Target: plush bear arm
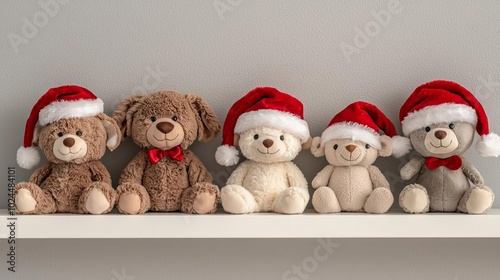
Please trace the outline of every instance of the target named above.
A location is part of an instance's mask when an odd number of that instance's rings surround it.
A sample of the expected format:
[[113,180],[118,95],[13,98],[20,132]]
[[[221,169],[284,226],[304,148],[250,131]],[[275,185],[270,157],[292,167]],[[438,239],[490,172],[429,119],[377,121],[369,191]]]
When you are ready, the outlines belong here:
[[111,177],[105,166],[99,161],[89,162],[89,169],[92,175],[92,181],[95,182],[102,182],[107,184],[111,184]]
[[288,162],[286,166],[287,168],[287,175],[290,186],[290,187],[294,187],[303,188],[307,189],[308,187],[307,181],[304,176],[301,170],[292,162]]
[[227,182],[227,185],[237,185],[242,186],[245,178],[250,167],[250,163],[249,165],[246,160],[240,164],[238,166],[232,173],[229,178]]
[[52,169],[52,163],[48,162],[43,166],[36,170],[31,176],[29,180],[29,182],[39,186],[44,182],[51,173]]
[[420,156],[416,156],[407,163],[400,171],[400,175],[403,180],[408,180],[412,178],[414,176],[420,171],[425,162],[424,158]]
[[188,179],[191,186],[195,185],[197,183],[201,182],[212,183],[213,180],[211,175],[201,161],[195,154],[188,150],[185,150],[184,153],[185,157],[185,161],[188,173]]
[[136,155],[128,164],[122,172],[119,180],[119,184],[130,183],[136,183],[142,185],[142,181],[144,173],[144,171],[146,168],[148,160],[147,151],[143,150]]
[[327,186],[329,182],[332,172],[333,174],[334,166],[332,165],[328,165],[320,171],[315,177],[312,182],[312,186],[315,190],[316,189],[323,186]]
[[367,168],[369,173],[370,178],[372,182],[373,186],[374,189],[379,188],[385,188],[389,189],[390,185],[386,178],[382,173],[378,167],[372,165]]
[[484,180],[482,176],[479,171],[474,165],[464,158],[462,158],[462,170],[466,177],[475,185],[482,185],[484,184]]

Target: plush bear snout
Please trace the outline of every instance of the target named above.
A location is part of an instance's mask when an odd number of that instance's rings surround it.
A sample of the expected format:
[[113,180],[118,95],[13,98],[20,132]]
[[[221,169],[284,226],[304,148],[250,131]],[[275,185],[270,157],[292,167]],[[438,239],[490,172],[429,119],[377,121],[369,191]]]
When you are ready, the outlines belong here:
[[428,151],[435,154],[447,154],[456,150],[459,146],[459,142],[455,133],[451,129],[445,128],[440,127],[429,130],[425,138],[425,146]]
[[83,139],[76,135],[71,134],[67,134],[60,137],[54,142],[53,147],[53,153],[55,157],[63,161],[69,162],[75,159],[83,158],[87,153],[88,145]]
[[165,150],[169,149],[181,144],[184,139],[185,134],[183,128],[179,123],[174,121],[170,118],[157,118],[151,125],[147,130],[146,133],[147,140],[153,147]]

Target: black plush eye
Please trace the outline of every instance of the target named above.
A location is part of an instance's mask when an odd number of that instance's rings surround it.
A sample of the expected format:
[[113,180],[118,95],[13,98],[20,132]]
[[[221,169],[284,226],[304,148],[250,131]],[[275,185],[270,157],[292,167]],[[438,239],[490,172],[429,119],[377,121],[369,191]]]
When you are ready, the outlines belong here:
[[449,126],[450,129],[454,129],[455,127],[454,123],[450,123]]
[[284,136],[282,134],[280,137],[281,142],[282,141],[284,140]]
[[174,115],[174,117],[173,115],[171,119],[174,121],[177,121],[178,119],[178,117]]
[[57,135],[60,137],[61,137],[65,134],[63,132],[59,132]]
[[154,116],[150,118],[152,122],[154,122],[158,119]]
[[428,132],[432,129],[430,127],[426,127],[425,130],[427,132]]
[[77,131],[76,134],[78,136],[82,136],[82,132],[81,131]]
[[336,144],[333,146],[334,150],[337,150],[338,149],[338,145]]
[[260,137],[259,136],[258,134],[255,134],[253,138],[256,140]]
[[369,149],[371,146],[368,144],[365,145],[366,149]]

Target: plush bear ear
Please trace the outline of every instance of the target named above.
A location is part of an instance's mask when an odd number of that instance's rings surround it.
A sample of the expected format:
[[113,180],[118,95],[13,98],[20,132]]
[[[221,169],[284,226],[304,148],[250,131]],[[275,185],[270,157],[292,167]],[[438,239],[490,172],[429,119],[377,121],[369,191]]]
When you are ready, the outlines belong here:
[[192,94],[187,94],[186,98],[195,115],[198,128],[197,133],[198,137],[196,138],[200,141],[207,142],[213,140],[217,136],[221,129],[221,125],[214,111],[202,97]]
[[103,113],[101,113],[96,116],[101,120],[101,122],[106,130],[107,136],[107,140],[106,145],[110,151],[112,151],[116,149],[119,145],[121,141],[121,131],[116,122],[114,119],[108,116]]
[[135,114],[141,106],[140,101],[147,95],[135,95],[128,97],[119,103],[113,114],[113,118],[116,122],[119,128],[120,128],[121,134],[123,138],[129,136],[131,133],[131,128],[133,120]]
[[379,151],[379,156],[384,157],[388,157],[392,155],[393,149],[392,140],[389,136],[383,135],[381,136],[380,136],[379,140],[381,144],[381,148]]
[[312,139],[311,148],[311,153],[316,157],[321,157],[325,155],[325,151],[323,146],[321,146],[321,137],[317,136],[319,137],[315,137]]
[[239,142],[240,136],[239,134],[234,134],[233,137],[233,145],[234,147],[238,147],[239,146]]
[[305,150],[310,149],[312,144],[312,139],[310,136],[306,142],[302,144],[302,149]]

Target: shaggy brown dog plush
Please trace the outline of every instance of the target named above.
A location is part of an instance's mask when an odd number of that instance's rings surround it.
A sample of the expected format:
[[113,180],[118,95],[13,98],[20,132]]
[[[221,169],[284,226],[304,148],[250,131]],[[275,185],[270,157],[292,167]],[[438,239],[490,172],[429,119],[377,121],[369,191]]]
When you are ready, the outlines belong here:
[[127,98],[118,105],[113,117],[120,125],[124,137],[131,136],[134,142],[145,150],[138,153],[127,166],[122,173],[117,191],[119,195],[118,202],[118,208],[121,213],[130,214],[140,214],[149,210],[154,211],[181,211],[185,213],[194,213],[203,214],[215,212],[220,196],[218,187],[212,184],[212,177],[203,164],[188,148],[195,140],[204,141],[209,141],[216,137],[220,130],[220,124],[215,113],[203,98],[192,94],[183,95],[172,91],[162,91],[147,95],[137,95]]
[[119,145],[120,139],[120,129],[114,120],[102,113],[103,109],[102,100],[96,98],[89,90],[76,86],[64,86],[49,90],[38,102],[34,107],[26,125],[25,144],[18,150],[17,159],[18,163],[21,167],[29,169],[38,163],[39,158],[35,146],[39,146],[49,161],[44,166],[35,171],[28,182],[19,183],[14,190],[16,210],[17,214],[45,214],[57,212],[102,214],[111,211],[115,203],[116,193],[112,187],[110,174],[99,160],[104,154],[107,146],[111,151]]

